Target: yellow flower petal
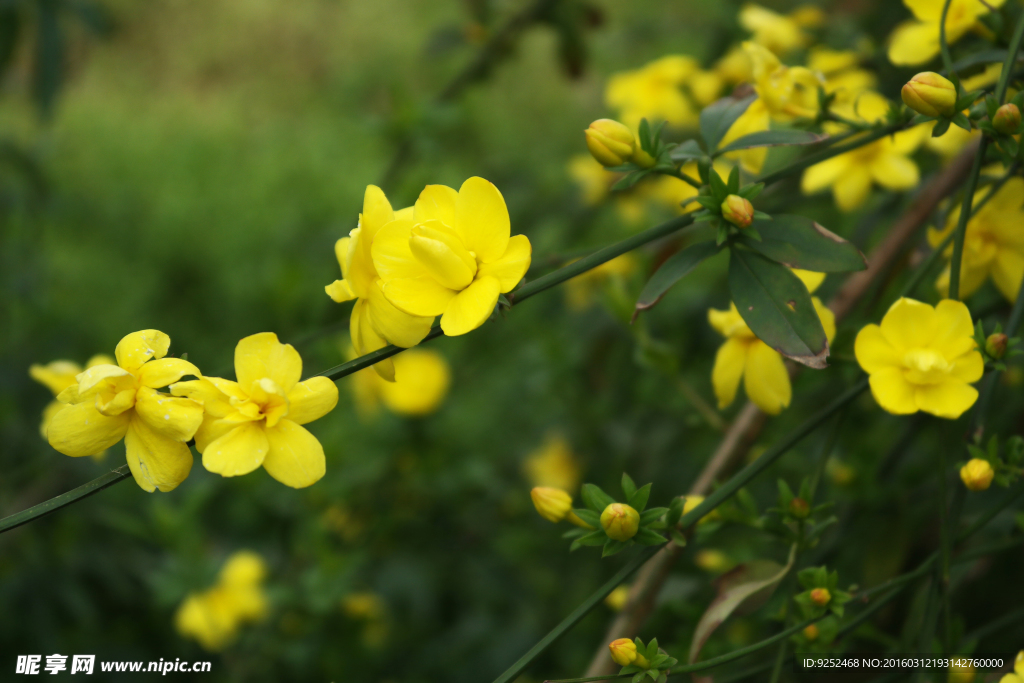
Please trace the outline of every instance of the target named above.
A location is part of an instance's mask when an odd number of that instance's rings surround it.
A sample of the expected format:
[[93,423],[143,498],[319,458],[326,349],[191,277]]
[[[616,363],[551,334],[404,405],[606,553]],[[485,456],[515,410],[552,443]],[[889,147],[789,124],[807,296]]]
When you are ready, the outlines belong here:
[[454,296],[456,292],[441,285],[429,275],[413,279],[400,278],[389,280],[383,284],[383,292],[386,298],[400,310],[412,315],[432,318],[443,313]]
[[912,66],[925,64],[939,54],[939,22],[937,17],[934,23],[930,22],[925,23],[914,21],[909,21],[899,25],[892,33],[888,52],[889,60],[894,64],[900,66]]
[[824,305],[818,297],[812,297],[812,303],[819,317],[828,342],[832,342],[836,333],[835,314],[828,307]]
[[100,452],[115,444],[125,436],[131,416],[130,411],[114,416],[103,416],[90,401],[66,406],[52,417],[47,430],[47,438],[50,444],[61,453],[74,457],[89,456]]
[[319,441],[303,427],[288,419],[283,419],[275,427],[266,430],[266,435],[269,441],[270,449],[263,463],[264,467],[271,476],[283,484],[295,488],[303,488],[311,485],[323,477],[325,473],[325,458],[323,449]]
[[101,392],[96,395],[95,406],[100,413],[107,416],[113,416],[118,415],[130,409],[134,406],[136,397],[136,391],[133,387],[115,392]]
[[814,293],[824,281],[826,277],[826,273],[821,273],[793,268],[792,272],[803,282],[809,293]]
[[254,421],[247,418],[237,411],[225,418],[213,418],[206,416],[194,436],[197,451],[203,453],[210,444],[244,423]]
[[396,374],[396,382],[381,386],[381,397],[386,406],[392,411],[399,414],[418,416],[430,414],[437,409],[447,392],[450,381],[450,372],[447,363],[441,355],[435,351],[420,349],[414,349],[403,353],[395,358]]
[[479,177],[470,177],[460,188],[456,204],[455,230],[461,236],[466,248],[475,253],[480,262],[489,263],[497,260],[506,252],[510,237],[510,220],[505,202],[499,190],[491,182]]
[[290,405],[287,418],[301,425],[318,419],[333,410],[338,401],[338,390],[336,384],[326,377],[318,376],[297,384],[287,396]]
[[869,374],[873,374],[889,368],[899,367],[902,362],[902,355],[896,351],[882,333],[880,327],[874,324],[869,324],[860,330],[855,341],[855,356],[862,369]]
[[395,218],[393,210],[384,193],[378,186],[368,185],[364,193],[363,210],[361,216],[360,226],[363,231],[362,237],[368,245],[372,243],[377,231]]
[[849,169],[851,159],[846,155],[840,155],[809,167],[804,172],[801,179],[801,190],[806,194],[815,193],[831,186]]
[[882,319],[880,327],[882,333],[896,352],[901,354],[910,349],[929,347],[935,333],[935,311],[930,305],[901,296],[890,308]]
[[340,280],[335,280],[332,284],[325,286],[325,291],[332,300],[338,303],[342,303],[356,298],[356,294],[346,280],[342,279]]
[[83,371],[80,365],[69,361],[59,360],[44,365],[34,364],[29,368],[29,376],[36,381],[43,384],[56,396],[69,386],[77,383],[76,376]]
[[458,197],[458,192],[450,187],[442,185],[427,185],[418,197],[414,207],[414,219],[417,224],[430,220],[438,220],[447,225],[454,228],[456,220],[456,204]]
[[205,469],[226,477],[248,474],[258,468],[264,461],[270,447],[264,423],[255,421],[242,423],[227,431],[217,439],[209,443],[202,451],[202,462]]
[[744,387],[749,399],[765,412],[771,415],[777,415],[790,404],[792,391],[790,380],[781,355],[759,340],[750,344],[744,375]]
[[49,424],[58,411],[64,408],[64,404],[58,401],[54,400],[45,406],[42,415],[42,419],[40,425],[40,433],[44,440],[47,439],[47,429]]
[[929,347],[941,352],[945,358],[951,360],[968,352],[975,348],[975,343],[973,338],[974,328],[970,312],[963,302],[946,299],[939,302],[935,307],[934,321],[935,333],[929,342]]
[[715,394],[718,400],[718,409],[724,409],[733,403],[746,364],[747,350],[749,343],[733,338],[728,338],[717,351],[712,372],[712,382]]
[[134,386],[134,378],[129,371],[115,365],[97,365],[82,372],[78,377],[78,392],[80,397],[90,396],[100,389],[105,388],[116,392]]
[[859,166],[851,166],[844,175],[840,176],[833,185],[833,192],[837,205],[844,211],[853,211],[862,205],[869,195],[872,183],[871,175],[867,169]]
[[416,259],[437,282],[446,287],[455,290],[464,289],[473,279],[477,270],[476,260],[462,243],[461,238],[441,222],[434,220],[415,225],[411,231],[409,244],[411,252]]
[[993,282],[1007,300],[1014,304],[1019,293],[1024,274],[1024,253],[1013,251],[1008,248],[1003,248],[997,254],[992,266],[991,273]]
[[155,360],[145,363],[138,372],[139,381],[143,386],[153,388],[161,388],[178,381],[182,376],[190,375],[198,378],[202,376],[198,368],[190,362],[177,358],[166,358]]
[[165,395],[147,387],[141,387],[137,393],[135,407],[137,415],[148,423],[149,427],[162,436],[176,441],[185,442],[193,438],[203,419],[203,406],[188,398]]
[[[204,414],[214,418],[221,418],[237,411],[230,403],[228,395],[224,393],[208,378],[175,383],[170,386],[172,395],[186,397],[198,402],[202,407]],[[225,382],[229,381],[218,378],[212,378]],[[238,386],[232,382],[230,384]]]
[[159,359],[164,357],[169,350],[170,338],[164,333],[157,330],[148,329],[132,333],[121,339],[115,350],[115,354],[118,366],[130,372],[135,372],[142,364],[151,359]]
[[383,227],[377,234],[373,242],[371,250],[374,266],[380,278],[386,282],[398,278],[412,278],[429,277],[427,271],[412,253],[409,243],[414,223],[409,220],[395,220]]
[[[387,346],[387,342],[375,329],[370,318],[369,301],[365,299],[359,299],[354,306],[350,318],[350,335],[353,347],[358,355],[364,355],[381,348]],[[381,377],[388,381],[394,381],[394,368],[392,359],[388,358],[374,364],[373,368]]]
[[903,191],[911,189],[919,183],[920,175],[917,165],[907,157],[893,153],[878,156],[872,161],[870,171],[875,182],[882,186],[895,191]]
[[954,380],[939,384],[917,386],[915,392],[915,400],[917,407],[921,410],[942,418],[955,419],[959,417],[971,407],[978,398],[978,393],[975,388]]
[[177,487],[189,474],[193,460],[191,451],[185,444],[167,438],[152,430],[145,421],[134,416],[129,424],[125,438],[127,462],[138,485],[148,493],[158,489],[164,492],[170,491]]
[[491,276],[498,278],[501,293],[510,292],[521,280],[529,268],[531,262],[532,248],[528,238],[523,235],[517,235],[510,238],[506,251],[500,258],[490,263],[485,263],[480,266],[478,272],[478,277]]
[[238,382],[244,392],[248,390],[252,383],[262,378],[270,378],[286,393],[292,389],[301,377],[302,361],[297,351],[289,344],[281,344],[275,333],[268,332],[251,335],[240,340],[236,347],[234,363]]
[[481,326],[488,318],[496,305],[500,291],[500,284],[497,278],[488,276],[476,280],[465,289],[457,294],[448,305],[441,319],[441,328],[447,336],[456,336],[465,334]]
[[389,342],[397,346],[407,348],[417,345],[428,334],[433,322],[433,316],[421,316],[411,315],[399,309],[387,299],[382,289],[382,284],[379,279],[369,291],[368,298],[370,305],[368,309],[371,324],[378,333]]
[[90,368],[97,365],[111,365],[116,364],[116,360],[110,356],[105,354],[96,354],[88,359],[85,365],[85,368]]
[[978,381],[984,375],[984,361],[979,351],[974,351],[957,358],[953,362],[950,377],[965,383],[973,383]]
[[919,410],[915,398],[915,387],[905,380],[901,369],[893,367],[880,370],[871,374],[869,378],[869,382],[872,394],[879,405],[888,412],[899,415],[913,414]]

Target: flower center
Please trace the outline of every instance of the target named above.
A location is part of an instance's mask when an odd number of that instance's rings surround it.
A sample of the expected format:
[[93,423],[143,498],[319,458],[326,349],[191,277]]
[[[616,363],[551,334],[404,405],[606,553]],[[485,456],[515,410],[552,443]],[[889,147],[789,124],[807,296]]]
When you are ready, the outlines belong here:
[[905,370],[904,374],[906,379],[913,384],[935,384],[941,382],[948,376],[952,369],[952,365],[947,361],[943,355],[932,349],[917,348],[907,351],[903,360]]
[[266,419],[266,427],[274,427],[289,411],[289,402],[282,389],[271,378],[262,378],[252,383],[247,400],[232,398],[231,402],[241,414],[252,420]]

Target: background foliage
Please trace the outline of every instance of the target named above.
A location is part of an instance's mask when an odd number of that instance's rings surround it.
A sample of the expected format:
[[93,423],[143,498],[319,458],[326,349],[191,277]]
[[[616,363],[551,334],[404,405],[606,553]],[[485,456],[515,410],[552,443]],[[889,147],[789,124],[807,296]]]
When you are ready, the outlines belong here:
[[[413,141],[386,189],[396,207],[408,205],[425,182],[459,185],[470,174],[496,182],[508,202],[514,232],[529,235],[539,270],[633,230],[613,209],[586,207],[566,170],[567,158],[583,151],[581,128],[600,115],[606,75],[669,53],[688,53],[708,63],[744,34],[735,22],[739,2],[593,2],[584,53],[566,53],[555,24],[530,29],[488,80],[445,105],[429,103],[517,3],[419,1],[106,2],[100,6],[43,0],[3,5],[20,23],[0,92],[0,289],[0,516],[70,489],[124,462],[120,444],[102,462],[60,456],[38,436],[39,413],[51,397],[26,375],[29,364],[109,352],[126,332],[151,327],[168,332],[174,349],[213,374],[227,373],[238,338],[269,329],[300,349],[308,375],[343,361],[348,310],[322,294],[338,274],[332,243],[354,226],[365,185],[379,182],[403,139]],[[638,331],[624,322],[659,252],[649,248],[635,273],[598,292],[599,304],[581,311],[567,307],[563,291],[548,293],[467,337],[430,342],[453,366],[452,392],[430,418],[358,417],[347,377],[338,410],[312,427],[328,454],[328,476],[308,490],[288,490],[262,472],[226,480],[195,466],[189,479],[172,494],[145,495],[130,482],[0,538],[0,657],[6,668],[18,653],[92,653],[105,660],[209,659],[215,661],[213,680],[479,681],[492,679],[627,560],[574,552],[530,505],[524,459],[554,433],[566,437],[586,479],[614,491],[622,471],[654,486],[651,505],[665,505],[693,480],[721,436],[679,388],[682,381],[711,402],[710,367],[721,338],[706,323],[707,307],[727,308],[725,262],[706,262],[640,323],[679,370],[668,374],[638,353]],[[963,438],[967,423],[888,416],[865,394],[851,408],[820,499],[835,501],[839,523],[815,552],[849,584],[872,585],[917,565],[937,544],[935,450]],[[210,656],[174,632],[173,613],[187,593],[210,586],[224,558],[242,547],[256,550],[268,560],[271,615],[223,653]],[[720,549],[732,563],[766,557],[784,562],[784,551],[748,529],[725,526],[686,550],[645,633],[680,658],[714,592],[710,575],[693,561],[702,548]],[[793,407],[770,423],[751,453],[756,455],[858,376],[851,352],[854,332],[889,306],[880,294],[839,329],[830,370],[804,373],[795,381]],[[957,574],[956,608],[969,632],[1023,599],[1020,547]],[[908,197],[878,191],[862,212],[841,215],[826,194],[802,200],[800,209],[867,251],[885,232]],[[598,645],[612,611],[602,606],[529,671],[532,679],[580,675]],[[880,44],[905,13],[897,2],[833,2],[846,20],[829,22],[826,38],[841,47],[864,34]],[[891,645],[894,632],[914,651],[923,593],[909,593],[882,612],[857,645],[862,649]],[[799,483],[827,436],[823,430],[786,456],[750,490],[764,509],[775,501],[775,476]],[[710,639],[707,658],[774,633],[769,609],[732,620]],[[991,428],[1004,436],[1022,428],[1019,359],[992,411]],[[341,609],[347,595],[377,593],[385,606],[378,618],[357,618]],[[1021,647],[1011,628],[987,636],[978,651],[1007,652]],[[908,77],[879,55],[880,90],[893,94]],[[971,308],[999,317],[1007,307],[988,284]],[[995,490],[969,498],[966,514],[1001,494]],[[842,279],[833,275],[818,292],[826,299]],[[935,170],[939,159],[922,150],[921,167]],[[668,217],[651,207],[642,226]]]

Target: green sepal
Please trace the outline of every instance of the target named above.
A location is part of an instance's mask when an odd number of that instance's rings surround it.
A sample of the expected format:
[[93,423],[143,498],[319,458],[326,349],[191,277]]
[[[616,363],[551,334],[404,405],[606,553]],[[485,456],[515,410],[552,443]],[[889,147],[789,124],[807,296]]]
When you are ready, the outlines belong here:
[[600,514],[609,505],[616,501],[599,487],[590,483],[582,485],[581,492],[581,497],[587,507]]
[[730,172],[727,182],[727,190],[728,194],[737,194],[740,189],[740,167],[737,163]]
[[710,184],[712,195],[717,201],[719,205],[725,200],[729,193],[727,184],[722,179],[716,170],[713,167],[710,171]]
[[968,132],[972,132],[971,121],[961,112],[959,112],[950,119],[953,124]]
[[648,528],[640,528],[632,540],[641,545],[649,546],[660,545],[667,543],[667,539],[660,534]]
[[617,541],[608,537],[604,543],[602,553],[602,557],[608,557],[616,554],[628,547],[629,543],[625,542]]
[[573,513],[583,521],[589,525],[596,528],[600,528],[600,513],[594,511],[590,509],[574,509]]
[[628,497],[627,504],[638,512],[642,512],[646,506],[648,501],[652,485],[651,482],[633,492],[633,494]]
[[681,496],[676,496],[670,503],[666,517],[666,522],[670,527],[674,527],[678,522],[682,515],[683,510],[685,506],[685,498]]
[[716,240],[716,245],[719,246],[723,245],[728,239],[729,233],[728,225],[724,222],[720,222],[717,227]]
[[573,542],[570,546],[570,552],[572,552],[583,546],[594,546],[603,545],[607,538],[607,537],[603,530],[598,529],[576,539]]
[[651,524],[659,519],[669,511],[669,508],[663,507],[656,507],[644,510],[640,515],[640,525],[645,526]]
[[752,200],[758,196],[765,187],[765,183],[753,183],[745,186],[738,191],[738,195],[748,200]]
[[932,137],[940,137],[946,133],[950,125],[950,121],[945,119],[940,119],[935,125],[932,131]]
[[637,486],[629,475],[624,472],[621,481],[621,486],[627,502],[637,491]]

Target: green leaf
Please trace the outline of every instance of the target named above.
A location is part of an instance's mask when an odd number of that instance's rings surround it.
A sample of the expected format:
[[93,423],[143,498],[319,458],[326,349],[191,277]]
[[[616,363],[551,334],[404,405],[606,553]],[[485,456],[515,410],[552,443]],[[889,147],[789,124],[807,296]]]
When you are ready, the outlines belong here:
[[627,505],[642,513],[647,504],[651,489],[652,484],[648,483],[634,492],[634,493],[627,498]]
[[584,546],[599,546],[604,544],[607,539],[607,537],[603,530],[600,529],[592,531],[574,541],[570,550],[574,550],[575,547]]
[[650,529],[645,528],[641,528],[633,538],[634,541],[641,545],[650,546],[659,545],[667,543],[667,539],[660,534]]
[[637,488],[633,480],[628,474],[624,472],[621,481],[621,485],[625,496],[627,500],[634,495],[637,490]]
[[713,242],[709,241],[692,245],[678,252],[664,262],[658,270],[653,274],[644,287],[637,302],[635,317],[639,312],[653,307],[668,290],[707,258],[718,253],[720,247]]
[[718,173],[716,169],[712,168],[709,173],[710,186],[715,203],[719,206],[725,199],[729,193],[727,184]]
[[687,140],[671,150],[670,157],[674,162],[686,163],[704,157],[705,155],[699,144],[696,140]]
[[754,199],[761,193],[765,186],[765,183],[753,183],[755,184],[750,184],[740,189],[738,193],[741,197],[752,201]]
[[716,238],[715,242],[716,246],[720,247],[728,241],[729,231],[728,225],[724,222],[718,222],[716,230]]
[[[652,661],[658,654],[658,638],[654,638],[648,643],[645,655],[647,659]],[[652,668],[658,668],[651,663]]]
[[744,242],[747,246],[770,259],[788,267],[820,272],[843,272],[863,270],[867,268],[866,258],[856,246],[833,233],[811,219],[793,215],[775,215],[771,221],[754,220],[751,227],[759,231],[762,238],[760,242]]
[[721,578],[719,584],[719,594],[704,613],[697,625],[691,643],[689,654],[689,664],[695,662],[705,642],[719,625],[746,603],[748,607],[760,606],[766,601],[794,564],[796,553],[795,544],[791,550],[787,564],[783,566],[768,560],[757,560],[741,565]]
[[829,345],[823,328],[806,287],[800,279],[787,268],[754,252],[734,247],[731,251],[729,270],[729,284],[733,302],[754,335],[783,355],[809,367],[820,369],[827,367]]
[[587,529],[581,528],[575,528],[570,530],[563,533],[562,536],[563,539],[574,539],[585,535],[590,533]]
[[731,169],[727,183],[727,190],[730,195],[738,193],[740,188],[740,167],[738,164]]
[[712,153],[717,149],[719,143],[731,127],[757,97],[756,95],[751,95],[741,99],[729,97],[723,98],[704,108],[700,115],[700,128],[707,150]]
[[746,149],[779,146],[811,145],[821,142],[829,138],[828,134],[821,134],[799,130],[767,130],[753,133],[740,137],[717,151],[717,154]]
[[640,515],[640,525],[645,526],[659,519],[669,511],[669,508],[663,507],[657,507],[644,510]]
[[683,510],[685,506],[685,498],[681,496],[678,496],[673,498],[670,504],[666,518],[666,522],[670,527],[674,527],[678,522],[682,515]]
[[961,112],[959,112],[952,117],[951,122],[964,130],[968,132],[972,131],[970,120]]
[[614,555],[625,549],[629,544],[626,542],[617,541],[607,537],[602,552],[602,557],[606,557]]
[[650,169],[642,169],[630,173],[617,181],[611,188],[612,191],[621,191],[631,188],[645,176],[650,173]]
[[609,505],[616,501],[599,487],[593,484],[587,483],[582,486],[581,491],[581,496],[587,507],[600,514]]
[[600,527],[600,513],[594,511],[589,509],[574,509],[573,513],[583,521],[593,527],[598,528]]
[[646,675],[647,671],[640,671],[633,676],[630,683],[640,683]]
[[713,197],[709,195],[698,195],[692,199],[705,208],[714,211],[720,211],[721,202],[719,202]]
[[649,148],[650,131],[650,127],[646,118],[642,118],[639,124],[638,131],[638,137],[641,145],[641,149],[649,154],[653,151]]
[[977,52],[963,58],[953,63],[952,68],[952,72],[959,72],[980,64],[999,63],[1005,62],[1007,55],[1007,49],[990,49]]
[[951,121],[944,119],[940,119],[933,128],[932,133],[932,137],[940,137],[945,134],[949,127]]

